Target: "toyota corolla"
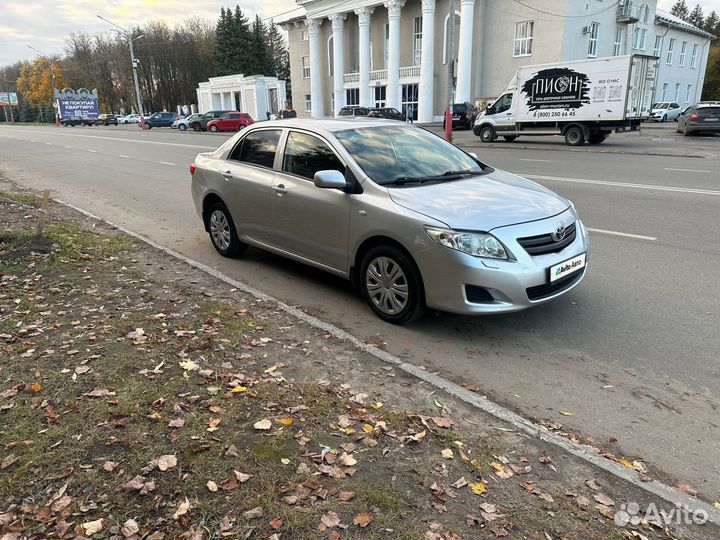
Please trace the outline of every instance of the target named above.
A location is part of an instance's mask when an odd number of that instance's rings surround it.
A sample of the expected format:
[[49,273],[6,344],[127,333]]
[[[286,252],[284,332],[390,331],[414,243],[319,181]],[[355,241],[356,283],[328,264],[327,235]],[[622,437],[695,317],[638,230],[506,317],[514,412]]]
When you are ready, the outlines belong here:
[[571,201],[531,181],[493,168],[426,129],[384,120],[359,119],[315,120],[301,119],[257,124],[234,136],[214,152],[199,154],[191,167],[192,193],[198,214],[216,250],[223,256],[238,257],[252,245],[350,279],[358,286],[373,312],[390,323],[405,323],[418,317],[428,308],[469,315],[517,311],[552,300],[576,287],[587,271],[588,234]]

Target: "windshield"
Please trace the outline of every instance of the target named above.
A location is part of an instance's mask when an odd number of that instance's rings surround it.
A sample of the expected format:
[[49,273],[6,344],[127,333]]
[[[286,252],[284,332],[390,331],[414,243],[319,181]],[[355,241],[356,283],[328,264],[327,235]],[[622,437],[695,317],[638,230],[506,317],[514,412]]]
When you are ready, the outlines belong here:
[[661,104],[657,104],[655,108],[658,109],[667,109],[669,104],[667,103],[659,103]]
[[411,179],[428,179],[438,177],[450,179],[450,173],[458,172],[476,174],[482,174],[484,170],[483,165],[458,148],[432,133],[420,128],[414,128],[401,125],[354,129],[335,132],[335,136],[367,175],[375,182],[382,185],[399,184]]

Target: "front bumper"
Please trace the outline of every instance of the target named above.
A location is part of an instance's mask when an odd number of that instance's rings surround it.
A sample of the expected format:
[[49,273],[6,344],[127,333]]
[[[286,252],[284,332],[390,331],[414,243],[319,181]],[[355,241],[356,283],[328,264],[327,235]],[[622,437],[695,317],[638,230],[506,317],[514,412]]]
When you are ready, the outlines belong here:
[[[585,277],[587,266],[566,278],[550,284],[549,273],[550,267],[588,251],[589,241],[587,229],[570,209],[557,216],[533,223],[499,228],[491,231],[511,252],[517,260],[511,261],[479,258],[435,244],[428,248],[413,254],[423,277],[427,305],[432,308],[458,314],[484,314],[514,312],[547,302],[566,293],[578,285]],[[531,256],[518,244],[517,239],[553,231],[559,225],[567,226],[574,221],[576,225],[576,239],[560,252]],[[484,290],[484,298],[473,293]]]

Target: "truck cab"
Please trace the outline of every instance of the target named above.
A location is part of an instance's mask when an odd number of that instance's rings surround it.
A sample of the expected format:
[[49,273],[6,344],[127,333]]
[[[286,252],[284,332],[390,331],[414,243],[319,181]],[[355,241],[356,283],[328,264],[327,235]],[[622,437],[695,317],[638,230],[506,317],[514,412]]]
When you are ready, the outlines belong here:
[[512,141],[518,136],[514,133],[516,128],[515,123],[513,103],[515,90],[510,89],[496,100],[477,116],[473,130],[475,134],[480,137],[483,142],[491,142],[499,136],[503,136],[505,140]]

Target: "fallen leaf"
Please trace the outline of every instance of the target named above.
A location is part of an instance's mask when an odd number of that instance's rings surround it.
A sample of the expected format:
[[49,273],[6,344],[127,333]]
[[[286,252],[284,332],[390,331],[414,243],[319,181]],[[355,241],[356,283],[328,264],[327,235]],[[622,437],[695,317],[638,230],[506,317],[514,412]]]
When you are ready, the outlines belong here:
[[330,511],[321,517],[321,523],[328,528],[332,528],[337,527],[340,523],[340,519],[338,515],[334,511]]
[[38,383],[33,383],[31,386],[32,391],[36,393],[39,393],[42,389],[42,384]]
[[244,393],[248,391],[247,387],[243,386],[236,386],[230,391],[233,393]]
[[513,476],[513,472],[505,468],[501,463],[495,462],[491,462],[490,465],[495,470],[495,474],[500,478],[504,479],[508,479]]
[[426,434],[426,431],[424,430],[420,432],[411,436],[411,439],[414,441],[418,442],[425,438]]
[[253,426],[256,430],[270,430],[272,426],[272,424],[271,420],[267,419],[263,419],[255,423]]
[[438,427],[445,428],[451,428],[454,424],[454,422],[450,419],[442,417],[432,417],[431,419]]
[[171,420],[168,425],[168,427],[175,428],[180,428],[184,427],[185,423],[185,420],[181,418],[178,418]]
[[481,495],[486,492],[487,488],[487,485],[483,482],[479,482],[477,483],[470,483],[469,485],[470,489],[473,493],[477,495]]
[[351,467],[357,464],[357,460],[351,455],[346,453],[347,452],[343,452],[343,453],[338,459],[339,463],[344,466]]
[[593,497],[597,502],[605,506],[614,506],[614,502],[611,498],[606,495],[602,493],[597,493],[599,494],[594,494]]
[[628,468],[633,468],[633,466],[631,462],[629,460],[622,458],[623,459],[619,459],[618,462],[619,463]]
[[347,502],[351,500],[355,497],[355,493],[353,491],[349,491],[343,490],[344,491],[340,491],[338,495],[338,499],[343,502]]
[[247,519],[254,519],[263,517],[264,513],[264,511],[262,507],[258,506],[254,508],[243,513],[243,516]]
[[121,532],[125,538],[131,537],[135,535],[139,532],[139,527],[137,523],[134,519],[129,519],[121,526]]
[[504,537],[508,535],[508,531],[503,527],[498,525],[497,526],[493,526],[489,527],[490,531],[497,537]]
[[497,513],[497,508],[495,504],[487,503],[482,503],[478,506],[484,511],[490,514]]
[[363,528],[367,527],[371,523],[373,519],[372,515],[368,512],[364,512],[357,515],[353,518],[353,524]]
[[218,491],[218,487],[216,483],[214,481],[210,480],[206,483],[206,487],[207,487],[209,491],[214,492]]
[[451,485],[454,489],[459,489],[467,485],[468,485],[468,481],[464,478],[466,477],[461,477],[452,484]]
[[291,462],[291,460],[287,458],[281,458],[281,460],[280,460],[283,465],[289,465]]
[[9,467],[17,461],[19,460],[19,456],[17,456],[13,454],[10,454],[4,458],[0,464],[0,470],[3,470]]
[[279,420],[279,423],[284,426],[289,426],[293,424],[294,422],[295,421],[291,418],[283,418]]
[[278,517],[270,521],[270,527],[275,530],[276,530],[282,527],[283,523],[284,523],[282,518]]
[[677,486],[679,490],[693,497],[697,495],[697,491],[692,487],[688,484],[683,483]]
[[591,489],[595,491],[596,491],[600,490],[600,486],[597,484],[595,480],[591,479],[591,480],[586,481],[586,485]]
[[715,501],[714,503],[714,507],[718,509],[719,511],[720,509],[720,501]]
[[177,464],[177,459],[175,455],[164,455],[157,459],[157,468],[161,471],[165,471],[171,468],[174,468]]
[[235,477],[240,483],[244,483],[248,481],[251,477],[251,475],[246,474],[236,470],[233,471]]
[[560,411],[560,414],[564,416],[574,416],[574,413],[568,412]]
[[186,515],[189,510],[191,505],[189,501],[186,497],[185,499],[186,500],[179,504],[179,505],[176,511],[173,515],[173,519],[177,520],[181,516]]
[[232,457],[240,457],[238,450],[235,446],[231,444],[225,453],[225,455]]
[[453,450],[448,448],[441,450],[441,454],[443,458],[448,459],[453,459],[454,455]]
[[185,371],[189,371],[198,370],[199,368],[199,364],[198,364],[193,361],[189,359],[179,362],[180,367],[182,367]]
[[103,528],[103,520],[101,517],[100,519],[93,521],[82,523],[82,527],[86,536],[91,536],[96,533],[101,531]]
[[122,489],[126,491],[137,491],[141,490],[144,486],[145,482],[145,477],[138,475],[131,480],[126,483],[122,485]]

